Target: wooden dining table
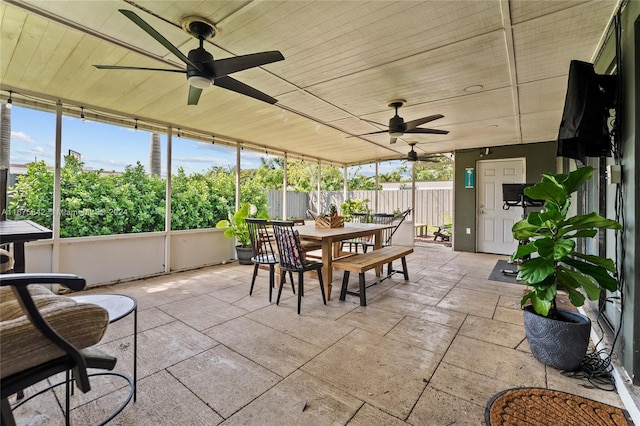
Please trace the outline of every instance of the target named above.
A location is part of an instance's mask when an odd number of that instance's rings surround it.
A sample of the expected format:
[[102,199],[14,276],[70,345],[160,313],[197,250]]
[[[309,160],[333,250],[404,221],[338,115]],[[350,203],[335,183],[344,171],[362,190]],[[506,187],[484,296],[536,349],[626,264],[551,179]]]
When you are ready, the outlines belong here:
[[[330,300],[333,277],[333,272],[332,263],[333,259],[340,256],[340,242],[346,240],[359,237],[374,236],[374,250],[382,247],[382,241],[381,234],[384,229],[392,228],[396,225],[390,224],[352,223],[345,223],[344,227],[334,228],[322,228],[318,227],[314,224],[310,224],[294,227],[298,232],[300,237],[309,240],[313,240],[320,241],[322,246],[322,273],[327,299]],[[378,275],[380,271],[376,271]]]

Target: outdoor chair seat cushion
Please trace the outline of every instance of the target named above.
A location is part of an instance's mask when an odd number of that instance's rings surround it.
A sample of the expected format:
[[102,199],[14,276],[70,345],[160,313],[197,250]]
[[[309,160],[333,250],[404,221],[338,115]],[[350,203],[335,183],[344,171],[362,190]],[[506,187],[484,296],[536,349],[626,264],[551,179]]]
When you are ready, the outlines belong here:
[[316,250],[322,249],[322,245],[320,241],[314,240],[310,240],[301,238],[300,243],[302,251],[306,252]]
[[[0,352],[0,377],[3,378],[66,355],[64,351],[41,334],[28,319],[10,287],[0,287],[0,344],[2,348]],[[105,333],[109,320],[107,311],[103,308],[93,304],[79,303],[68,297],[55,294],[45,287],[40,285],[30,285],[28,289],[41,315],[57,333],[78,349],[86,348],[99,342]]]

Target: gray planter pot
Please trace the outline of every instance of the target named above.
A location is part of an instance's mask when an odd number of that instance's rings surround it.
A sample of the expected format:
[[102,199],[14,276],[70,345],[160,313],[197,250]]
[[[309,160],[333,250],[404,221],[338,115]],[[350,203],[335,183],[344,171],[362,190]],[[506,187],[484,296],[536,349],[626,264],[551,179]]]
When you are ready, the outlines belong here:
[[591,324],[590,318],[578,313],[563,309],[558,309],[557,319],[548,318],[535,313],[531,305],[524,307],[524,324],[529,346],[534,357],[545,365],[564,371],[572,371],[578,368],[586,353],[588,347]]
[[239,264],[244,265],[252,265],[253,263],[251,259],[253,255],[253,248],[249,247],[236,246],[236,251]]

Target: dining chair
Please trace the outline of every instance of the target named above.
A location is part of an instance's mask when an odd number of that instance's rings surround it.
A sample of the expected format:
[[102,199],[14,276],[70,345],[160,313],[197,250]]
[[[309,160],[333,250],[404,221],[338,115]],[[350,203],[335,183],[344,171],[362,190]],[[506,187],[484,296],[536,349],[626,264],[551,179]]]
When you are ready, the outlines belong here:
[[[251,297],[260,265],[267,265],[269,268],[269,302],[272,302],[272,294],[275,283],[275,265],[278,264],[278,258],[272,245],[273,237],[268,228],[268,220],[259,218],[245,218],[253,252],[251,260],[254,264],[254,268],[250,290]],[[290,273],[292,289],[295,295],[295,289],[293,281],[292,273]]]
[[[314,253],[310,253],[321,249],[322,245],[321,241],[310,239],[305,239],[304,237],[300,237],[300,242],[302,250],[306,254],[311,257],[320,259],[322,258],[321,254]],[[304,226],[306,223],[304,219],[292,219],[294,226]]]
[[[350,253],[354,247],[357,255],[359,246],[363,246],[366,241],[368,237],[357,237],[341,241],[341,251],[347,243],[349,246]],[[369,213],[351,213],[351,223],[372,223],[372,215]],[[363,250],[364,252],[364,246]]]
[[[373,214],[373,223],[380,224],[389,224],[396,223],[394,227],[385,229],[381,233],[382,247],[388,246],[392,245],[392,237],[406,218],[411,212],[411,208],[410,208],[396,215],[390,214]],[[374,247],[375,242],[372,238],[370,241],[366,241],[363,245],[363,249],[366,254],[368,247]]]
[[[301,310],[301,299],[304,295],[304,272],[311,271],[316,271],[318,276],[319,284],[324,304],[326,305],[326,299],[322,274],[323,263],[313,260],[307,260],[305,254],[301,247],[300,240],[298,233],[294,228],[293,222],[289,221],[271,221],[279,254],[279,264],[282,271],[296,272],[298,275],[298,290],[297,313],[300,314]],[[284,274],[282,274],[276,304],[278,305],[280,300],[282,289],[284,285]]]

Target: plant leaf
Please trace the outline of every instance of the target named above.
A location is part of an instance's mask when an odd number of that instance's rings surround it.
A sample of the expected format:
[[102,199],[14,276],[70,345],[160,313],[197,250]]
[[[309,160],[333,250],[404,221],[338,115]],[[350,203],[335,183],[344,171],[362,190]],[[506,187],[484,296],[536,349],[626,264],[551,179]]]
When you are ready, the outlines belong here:
[[612,292],[617,290],[618,286],[617,280],[610,275],[604,267],[585,262],[581,260],[568,257],[562,260],[563,262],[575,268],[584,274],[590,276],[602,287]]
[[515,223],[512,228],[512,232],[514,239],[519,240],[525,240],[534,237],[541,235],[538,233],[539,227],[536,225],[529,224],[526,218]]
[[522,263],[518,274],[518,278],[528,284],[534,284],[542,282],[548,277],[554,274],[554,262],[542,257],[536,257],[528,260]]
[[596,300],[599,296],[601,291],[594,279],[579,272],[562,267],[560,267],[557,276],[558,280],[564,289],[568,291],[571,289],[583,288],[590,300]]
[[229,221],[227,220],[221,220],[216,224],[216,228],[228,228],[230,225]]
[[586,166],[577,169],[571,172],[567,175],[562,175],[566,177],[561,182],[565,187],[568,194],[570,194],[578,190],[581,185],[591,178],[594,170],[591,166]]
[[523,295],[520,302],[521,308],[523,308],[528,300],[530,300],[534,293],[534,291],[532,290]]
[[543,200],[552,202],[560,206],[564,204],[564,200],[567,198],[567,194],[564,188],[550,180],[543,180],[543,181],[532,186],[524,189],[524,194],[530,198],[536,200]]
[[594,228],[615,229],[619,230],[622,229],[622,225],[616,221],[605,218],[594,212],[584,215],[579,215],[568,218],[565,222],[565,226],[568,225],[567,230],[573,230]]
[[577,257],[578,257],[596,265],[600,266],[606,269],[610,272],[614,274],[616,273],[616,268],[615,264],[613,260],[593,255],[589,255],[575,252],[571,255]]
[[577,307],[585,305],[584,304],[585,299],[584,295],[575,289],[569,287],[566,290],[568,294],[571,304]]
[[535,241],[535,244],[541,257],[548,259],[559,260],[571,253],[576,243],[572,240],[561,239],[554,241],[550,238],[541,238]]
[[546,220],[543,215],[539,212],[530,212],[527,217],[526,220],[529,224],[534,225],[540,227],[544,224]]
[[551,307],[551,300],[543,299],[539,298],[536,292],[532,292],[531,297],[532,306],[537,313],[544,316],[547,316]]
[[[572,234],[565,234],[563,231],[562,236],[564,238],[580,238],[582,237],[587,238],[591,238],[595,236],[598,232],[598,230],[594,229],[583,229],[585,230],[580,230]],[[560,232],[559,235],[561,235]]]
[[515,253],[511,255],[510,260],[512,262],[516,259],[518,259],[528,255],[537,251],[533,240],[525,245],[518,245]]

